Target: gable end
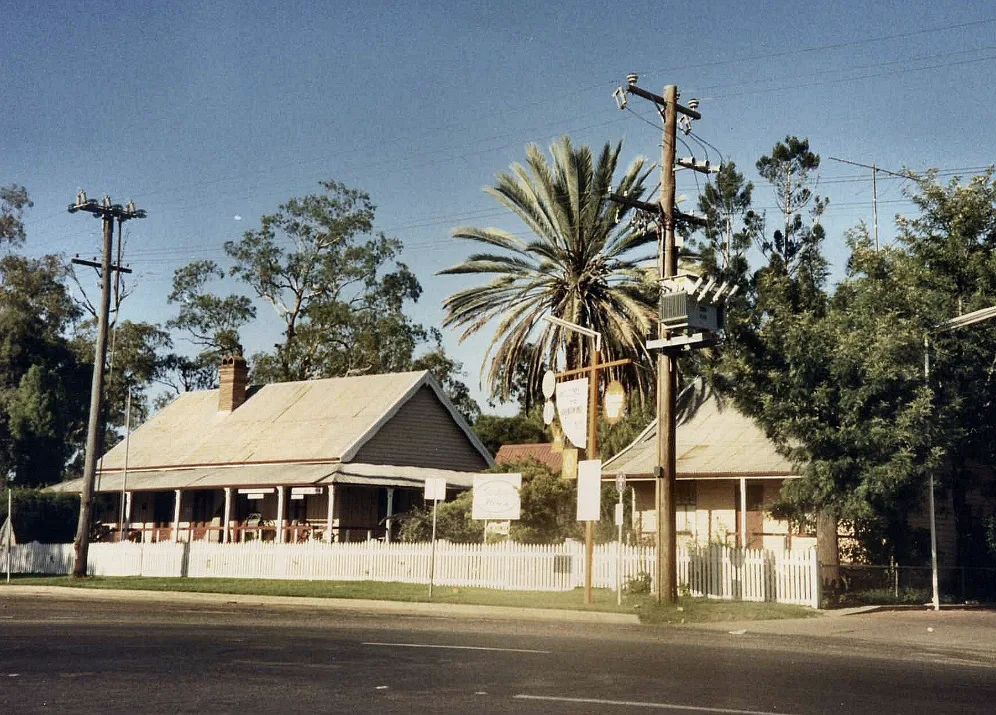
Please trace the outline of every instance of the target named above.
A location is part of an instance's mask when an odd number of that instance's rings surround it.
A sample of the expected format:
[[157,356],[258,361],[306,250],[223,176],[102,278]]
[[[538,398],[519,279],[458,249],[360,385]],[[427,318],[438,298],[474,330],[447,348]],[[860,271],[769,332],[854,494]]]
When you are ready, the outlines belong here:
[[487,462],[430,387],[424,384],[356,453],[349,461],[360,463],[437,468],[461,471],[478,471],[488,468]]

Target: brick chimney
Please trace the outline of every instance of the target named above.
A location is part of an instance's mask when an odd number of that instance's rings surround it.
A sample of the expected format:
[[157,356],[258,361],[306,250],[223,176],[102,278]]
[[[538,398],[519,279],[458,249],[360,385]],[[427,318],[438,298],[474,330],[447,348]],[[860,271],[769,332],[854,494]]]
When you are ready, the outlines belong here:
[[241,355],[231,355],[223,357],[219,372],[220,387],[219,392],[219,411],[226,412],[231,412],[243,404],[246,398],[246,392],[248,377],[247,363]]

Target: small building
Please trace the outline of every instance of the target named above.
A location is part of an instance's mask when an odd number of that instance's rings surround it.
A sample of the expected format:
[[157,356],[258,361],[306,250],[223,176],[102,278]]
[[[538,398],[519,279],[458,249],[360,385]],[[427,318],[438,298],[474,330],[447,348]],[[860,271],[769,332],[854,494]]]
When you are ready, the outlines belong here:
[[[100,462],[95,488],[95,519],[100,525],[102,540],[180,541],[201,540],[224,542],[257,539],[285,542],[308,540],[345,541],[375,538],[390,540],[396,515],[422,505],[426,477],[445,478],[450,490],[470,489],[475,475],[494,465],[493,459],[428,371],[423,371],[247,386],[248,370],[243,357],[227,357],[221,367],[219,389],[184,393],[108,452]],[[56,485],[54,490],[80,493],[81,478]]]
[[[799,478],[798,473],[750,418],[737,411],[731,402],[711,394],[696,404],[687,406],[680,412],[676,430],[676,527],[679,543],[696,544],[721,543],[732,546],[769,549],[806,548],[815,545],[815,534],[796,532],[788,521],[774,518],[769,510],[786,480]],[[657,424],[655,419],[633,442],[603,464],[603,477],[614,479],[619,472],[626,475],[628,485],[633,487],[633,530],[641,536],[656,534],[655,482],[654,474],[657,463]]]
[[562,450],[556,450],[552,443],[530,443],[526,444],[505,444],[501,445],[495,457],[496,465],[518,464],[533,460],[545,466],[555,473],[560,473],[563,461]]

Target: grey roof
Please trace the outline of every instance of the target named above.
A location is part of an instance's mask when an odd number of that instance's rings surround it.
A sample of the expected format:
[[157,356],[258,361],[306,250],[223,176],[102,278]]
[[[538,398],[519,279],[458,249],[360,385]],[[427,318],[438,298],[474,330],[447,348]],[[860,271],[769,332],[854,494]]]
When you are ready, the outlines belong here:
[[[720,478],[762,476],[798,476],[798,472],[789,461],[777,452],[774,444],[752,419],[737,411],[730,400],[721,400],[714,394],[710,394],[698,404],[689,407],[676,427],[676,469],[678,478]],[[655,419],[633,442],[603,465],[603,474],[625,473],[629,476],[642,476],[652,474],[657,463],[657,423]]]
[[[407,466],[333,463],[320,464],[239,465],[177,469],[157,469],[141,471],[117,472],[101,474],[95,489],[101,493],[117,493],[125,489],[129,491],[158,491],[178,489],[215,489],[230,487],[312,486],[317,485],[344,484],[422,488],[427,477],[445,478],[447,485],[456,488],[470,488],[477,473]],[[82,479],[74,479],[52,486],[53,491],[76,493],[82,490]]]
[[[428,371],[399,373],[268,384],[254,391],[240,407],[230,412],[218,411],[218,389],[184,393],[132,433],[127,450],[129,469],[198,467],[289,462],[347,462],[423,385],[432,389],[488,465],[494,460]],[[123,441],[104,455],[100,469],[104,473],[122,470],[125,459],[125,445]]]

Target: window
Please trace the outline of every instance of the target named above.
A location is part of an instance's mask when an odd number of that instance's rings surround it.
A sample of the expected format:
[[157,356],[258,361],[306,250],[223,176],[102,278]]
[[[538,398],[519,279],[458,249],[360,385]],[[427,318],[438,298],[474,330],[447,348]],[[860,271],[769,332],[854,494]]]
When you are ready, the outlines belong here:
[[762,511],[764,500],[764,484],[747,484],[747,511]]
[[696,482],[692,481],[677,481],[675,484],[675,504],[678,506],[690,506],[694,507],[696,504]]
[[696,481],[676,481],[674,495],[676,518],[676,532],[695,534],[696,495]]

